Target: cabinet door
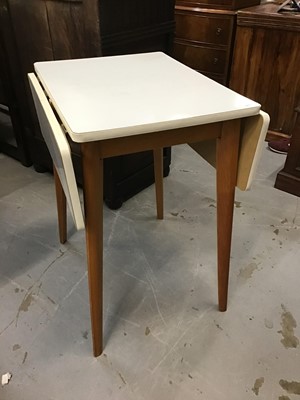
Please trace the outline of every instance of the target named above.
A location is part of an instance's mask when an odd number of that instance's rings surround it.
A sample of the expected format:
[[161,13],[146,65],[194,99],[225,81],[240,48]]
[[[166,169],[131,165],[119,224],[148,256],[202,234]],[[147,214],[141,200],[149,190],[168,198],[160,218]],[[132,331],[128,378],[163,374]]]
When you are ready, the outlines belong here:
[[86,57],[100,55],[100,29],[98,21],[98,0],[0,0],[0,32],[5,46],[6,60],[11,76],[11,84],[18,100],[19,111],[22,115],[24,131],[29,143],[29,147],[33,164],[42,165],[46,164],[48,168],[52,166],[51,160],[41,135],[28,83],[27,74],[34,71],[33,63],[37,61]]
[[270,130],[290,134],[293,128],[294,122],[294,108],[300,104],[300,76],[299,72],[300,58],[300,32],[283,30],[280,27],[280,23],[278,23],[278,28],[272,29],[265,27],[247,27],[239,26],[237,30],[236,40],[231,73],[230,87],[234,90],[258,102],[262,105],[262,109],[270,115]]
[[29,155],[26,137],[24,133],[24,121],[22,121],[20,110],[13,86],[12,85],[11,73],[5,48],[3,44],[3,38],[0,34],[0,153],[2,152],[12,157],[17,159],[27,166],[31,165],[31,161]]
[[[21,0],[8,0],[10,17],[13,25],[13,29],[16,43],[22,64],[23,70],[32,70],[32,63],[36,61],[58,59],[63,59],[93,56],[97,55],[100,51],[99,38],[99,27],[98,32],[97,40],[92,40],[96,50],[90,54],[90,49],[87,43],[86,36],[88,29],[93,30],[93,25],[90,17],[86,12],[86,7],[89,3],[92,10],[95,0],[55,0],[26,0],[26,4]],[[88,17],[92,27],[88,27],[87,19]],[[93,20],[97,21],[97,15],[95,15]]]

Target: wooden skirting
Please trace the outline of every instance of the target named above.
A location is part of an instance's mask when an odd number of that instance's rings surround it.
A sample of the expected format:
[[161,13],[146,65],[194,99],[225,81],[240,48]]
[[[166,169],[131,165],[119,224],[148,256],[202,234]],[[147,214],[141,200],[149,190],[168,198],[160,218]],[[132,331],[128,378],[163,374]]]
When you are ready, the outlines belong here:
[[283,170],[277,174],[276,182],[274,187],[283,191],[299,197],[300,197],[300,177],[298,177],[289,173],[287,173]]

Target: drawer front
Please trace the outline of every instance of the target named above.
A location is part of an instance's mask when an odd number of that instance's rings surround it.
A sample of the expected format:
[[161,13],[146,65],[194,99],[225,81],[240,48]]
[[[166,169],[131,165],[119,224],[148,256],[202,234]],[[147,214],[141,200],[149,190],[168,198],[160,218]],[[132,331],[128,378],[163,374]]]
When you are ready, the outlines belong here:
[[174,58],[188,66],[199,71],[200,71],[218,74],[222,74],[226,73],[227,67],[228,50],[212,49],[204,46],[188,45],[175,41],[174,48]]
[[185,4],[184,5],[195,7],[207,7],[219,9],[231,9],[233,8],[234,0],[183,0],[180,2]]
[[176,0],[176,4],[184,6],[196,7],[200,7],[214,9],[234,10],[261,4],[260,3],[260,0]]
[[234,17],[227,17],[223,15],[218,17],[205,15],[204,13],[193,13],[193,14],[177,11],[175,16],[176,22],[176,37],[182,39],[204,43],[222,45],[229,45],[231,41],[234,19]]

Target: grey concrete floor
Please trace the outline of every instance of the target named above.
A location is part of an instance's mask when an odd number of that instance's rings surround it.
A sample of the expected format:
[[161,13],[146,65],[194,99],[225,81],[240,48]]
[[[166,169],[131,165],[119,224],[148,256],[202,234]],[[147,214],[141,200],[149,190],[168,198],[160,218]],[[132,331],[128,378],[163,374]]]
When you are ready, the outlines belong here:
[[12,377],[8,385],[0,387],[0,400],[137,399],[195,399],[218,400],[268,399],[293,400],[300,394],[300,328],[299,273],[300,239],[299,232],[300,214],[299,199],[273,188],[276,175],[286,157],[265,150],[252,190],[248,192],[237,191],[236,195],[228,312],[220,313],[217,309],[215,198],[214,170],[185,145],[173,149],[171,174],[165,181],[165,220],[160,222],[155,219],[154,187],[150,187],[124,204],[119,211],[104,210],[105,229],[104,254],[105,349],[103,355],[96,359],[92,355],[84,232],[75,233],[70,222],[68,244],[60,245],[58,240],[53,178],[48,174],[39,174],[0,154],[0,375],[11,371]]

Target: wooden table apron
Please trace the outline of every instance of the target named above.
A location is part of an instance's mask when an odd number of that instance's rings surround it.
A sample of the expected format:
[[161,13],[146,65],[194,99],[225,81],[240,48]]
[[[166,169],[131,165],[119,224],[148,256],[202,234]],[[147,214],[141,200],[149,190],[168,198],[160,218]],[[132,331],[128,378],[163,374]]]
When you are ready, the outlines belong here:
[[[149,150],[153,150],[156,160],[160,160],[158,170],[162,168],[161,149],[173,145],[198,142],[213,139],[217,139],[217,166],[216,170],[217,202],[217,235],[218,257],[218,287],[219,307],[220,311],[225,311],[227,307],[227,298],[232,228],[234,197],[237,173],[240,132],[240,118],[221,122],[150,133],[104,140],[81,143],[82,159],[84,182],[84,201],[86,225],[86,240],[92,331],[94,356],[102,354],[103,344],[103,214],[103,158]],[[162,203],[158,214],[162,219]],[[162,191],[157,197],[162,196]]]

